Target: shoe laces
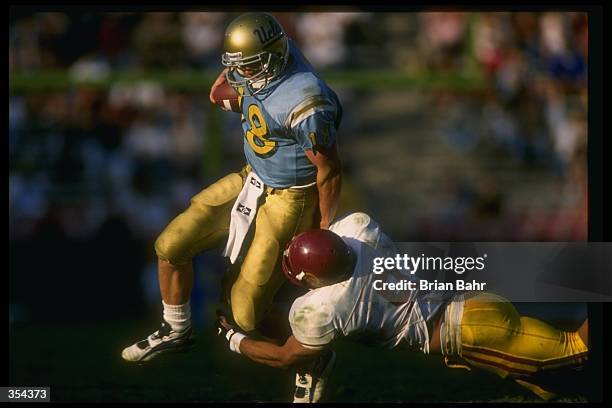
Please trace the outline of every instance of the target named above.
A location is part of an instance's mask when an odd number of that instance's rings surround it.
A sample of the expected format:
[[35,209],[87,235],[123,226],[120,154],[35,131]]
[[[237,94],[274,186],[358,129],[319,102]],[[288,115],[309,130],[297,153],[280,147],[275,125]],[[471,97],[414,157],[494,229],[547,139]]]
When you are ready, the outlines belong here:
[[298,382],[302,385],[303,385],[307,384],[308,380],[307,382],[306,374],[304,373],[298,373],[299,379],[298,377]]
[[298,378],[296,383],[296,387],[294,393],[294,398],[302,399],[309,398],[311,390],[308,386],[308,380],[306,376],[306,373],[302,373],[298,372]]
[[171,332],[172,331],[171,326],[164,321],[162,321],[160,329],[157,330],[151,337],[151,338],[155,340],[165,336],[168,336]]

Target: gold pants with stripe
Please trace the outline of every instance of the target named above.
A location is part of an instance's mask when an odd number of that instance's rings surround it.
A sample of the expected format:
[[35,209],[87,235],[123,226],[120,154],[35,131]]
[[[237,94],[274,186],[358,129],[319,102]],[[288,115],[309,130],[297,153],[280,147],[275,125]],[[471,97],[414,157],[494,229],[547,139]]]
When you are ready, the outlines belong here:
[[[267,188],[252,226],[252,239],[242,262],[238,276],[231,286],[230,303],[235,322],[245,331],[253,331],[266,314],[272,302],[274,295],[283,283],[284,277],[280,268],[279,255],[287,243],[295,234],[319,225],[315,225],[318,212],[318,192],[315,184],[311,187],[280,189]],[[196,254],[219,245],[229,232],[230,212],[251,168],[247,166],[238,173],[232,173],[222,178],[192,197],[190,206],[170,222],[154,243],[157,257],[174,265],[183,265],[190,262]],[[245,240],[244,246],[248,245],[249,241]]]
[[458,296],[447,307],[441,333],[442,350],[448,366],[478,367],[491,371],[503,378],[510,378],[529,389],[544,399],[549,399],[555,395],[534,384],[531,379],[549,370],[565,367],[578,366],[584,363],[588,356],[588,350],[578,333],[561,331],[538,319],[519,315],[512,303],[499,296],[486,293],[472,293]]

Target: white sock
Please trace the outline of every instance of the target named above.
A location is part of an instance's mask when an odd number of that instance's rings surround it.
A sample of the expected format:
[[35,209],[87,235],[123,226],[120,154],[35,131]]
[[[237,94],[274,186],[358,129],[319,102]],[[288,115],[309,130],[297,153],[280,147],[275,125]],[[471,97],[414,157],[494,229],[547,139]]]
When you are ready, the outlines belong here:
[[171,326],[172,330],[180,332],[186,329],[191,326],[191,312],[190,301],[187,301],[187,303],[180,305],[172,305],[166,304],[162,299],[163,309],[163,317],[166,322]]

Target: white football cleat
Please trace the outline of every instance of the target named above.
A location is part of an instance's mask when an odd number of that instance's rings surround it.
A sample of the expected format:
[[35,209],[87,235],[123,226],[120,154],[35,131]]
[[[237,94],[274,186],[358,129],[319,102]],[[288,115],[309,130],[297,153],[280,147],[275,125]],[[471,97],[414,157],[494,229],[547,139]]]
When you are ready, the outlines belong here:
[[167,322],[162,321],[161,326],[157,331],[146,338],[124,349],[121,354],[122,358],[129,362],[141,363],[146,362],[164,353],[184,351],[188,349],[194,344],[195,340],[191,326],[186,330],[179,332],[174,331]]
[[334,367],[336,359],[336,353],[332,350],[327,350],[329,351],[317,358],[310,369],[306,371],[298,371],[296,375],[296,385],[293,402],[296,403],[315,403],[320,401],[323,395],[327,381]]

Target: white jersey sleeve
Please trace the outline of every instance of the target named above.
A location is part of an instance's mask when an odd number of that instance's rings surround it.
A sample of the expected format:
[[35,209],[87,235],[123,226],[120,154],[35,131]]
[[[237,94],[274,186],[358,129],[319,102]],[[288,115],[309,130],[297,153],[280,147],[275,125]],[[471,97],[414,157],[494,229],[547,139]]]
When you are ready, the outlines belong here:
[[336,221],[330,226],[330,230],[340,236],[351,248],[356,256],[355,268],[350,279],[312,290],[295,300],[289,314],[289,320],[294,337],[306,347],[318,349],[339,338],[345,338],[369,345],[387,348],[394,348],[404,341],[411,347],[427,353],[430,334],[426,324],[435,314],[435,304],[430,304],[428,297],[429,292],[411,291],[408,298],[399,302],[394,302],[375,289],[374,282],[379,277],[372,272],[373,257],[388,256],[398,252],[394,244],[383,232],[379,224],[364,213],[352,213]]
[[336,329],[334,325],[334,306],[324,288],[320,288],[312,291],[296,299],[293,304],[289,313],[289,320],[294,337],[303,345],[313,347],[319,347],[328,344],[334,340],[337,336]]
[[379,224],[368,215],[362,212],[356,212],[347,215],[337,220],[328,228],[333,232],[342,237],[363,242],[367,244],[376,250],[384,252],[391,252],[395,251],[395,245],[387,235],[383,233]]

